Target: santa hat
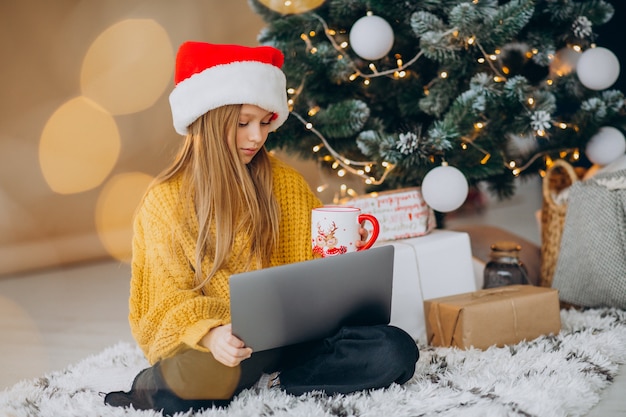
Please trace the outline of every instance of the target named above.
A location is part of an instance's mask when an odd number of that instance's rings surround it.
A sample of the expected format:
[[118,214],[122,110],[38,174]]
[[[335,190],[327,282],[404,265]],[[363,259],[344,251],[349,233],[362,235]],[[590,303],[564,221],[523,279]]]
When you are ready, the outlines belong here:
[[176,59],[175,86],[169,97],[174,127],[179,134],[186,135],[190,124],[210,110],[224,105],[237,104],[253,104],[275,114],[270,124],[270,130],[275,130],[284,123],[288,116],[285,76],[281,69],[284,59],[283,54],[277,49],[269,46],[251,47],[236,45],[223,45],[198,42],[186,42],[180,46]]

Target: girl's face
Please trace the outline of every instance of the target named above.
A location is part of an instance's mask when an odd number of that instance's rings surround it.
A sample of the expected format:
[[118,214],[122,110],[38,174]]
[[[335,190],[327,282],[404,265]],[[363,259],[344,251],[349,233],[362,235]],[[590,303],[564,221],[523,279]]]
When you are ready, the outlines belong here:
[[237,127],[235,143],[236,149],[240,159],[244,164],[248,164],[263,146],[269,133],[269,126],[274,114],[263,109],[255,105],[244,104],[241,108]]

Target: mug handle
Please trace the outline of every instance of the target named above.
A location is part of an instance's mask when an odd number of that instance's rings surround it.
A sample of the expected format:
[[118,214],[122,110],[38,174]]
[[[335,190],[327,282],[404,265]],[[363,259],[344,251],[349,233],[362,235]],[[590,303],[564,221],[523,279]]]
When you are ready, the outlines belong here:
[[367,249],[371,247],[375,242],[379,234],[379,223],[376,217],[372,216],[374,215],[364,213],[358,216],[358,221],[360,225],[364,221],[368,221],[372,224],[373,228],[371,235],[365,245],[358,248],[358,251]]

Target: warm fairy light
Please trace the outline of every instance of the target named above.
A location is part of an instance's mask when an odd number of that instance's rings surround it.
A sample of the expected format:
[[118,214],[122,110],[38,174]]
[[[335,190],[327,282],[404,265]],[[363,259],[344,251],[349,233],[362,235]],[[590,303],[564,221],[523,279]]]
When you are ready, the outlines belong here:
[[582,51],[582,47],[579,45],[574,45],[573,44],[572,49],[577,52],[581,52]]
[[537,48],[533,48],[532,51],[533,54],[536,55],[538,54],[539,50]]
[[309,32],[309,37],[314,37],[316,36],[316,32],[312,30]]
[[553,80],[551,79],[547,79],[546,82],[546,84],[550,86],[553,85]]
[[468,37],[467,43],[470,45],[474,44],[475,40],[475,37],[473,36],[469,38]]
[[510,168],[515,168],[516,166],[516,162],[512,160],[511,160],[508,165],[509,165]]
[[284,3],[284,4],[286,7],[290,7],[292,3],[290,0],[286,0]]
[[312,150],[313,150],[314,153],[316,153],[320,151],[322,147],[321,145],[315,145]]
[[339,166],[339,161],[337,161],[335,160],[332,165],[331,165],[333,169],[337,169]]
[[337,171],[338,178],[339,177],[343,177],[347,174],[346,173],[345,169],[341,169]]
[[398,58],[396,62],[397,66],[398,67],[402,67],[403,63],[403,60],[400,58]]
[[482,122],[476,122],[474,125],[475,128],[478,129],[482,129],[484,127],[484,123]]
[[293,99],[289,99],[288,101],[288,105],[291,107],[293,107],[294,102]]
[[288,88],[287,91],[288,94],[292,95],[296,93],[296,90],[293,88]]
[[310,123],[306,123],[305,127],[307,128],[305,129],[309,129],[309,130],[313,128],[313,125]]
[[371,167],[372,166],[368,165],[366,167],[365,165],[365,169],[364,167],[366,173],[369,173],[371,171]]
[[483,165],[485,165],[489,160],[491,156],[488,152],[481,160],[480,163]]
[[440,73],[440,77],[444,79],[448,77],[448,73],[446,71],[443,71]]
[[366,78],[363,82],[366,86],[370,84],[370,82],[369,78]]
[[312,108],[308,111],[308,114],[309,116],[313,116],[319,112],[320,108],[319,106],[316,106]]
[[521,172],[520,170],[516,168],[516,170],[515,168],[512,172],[514,176],[519,176],[520,172]]
[[308,36],[306,34],[302,33],[300,36],[301,39],[306,41],[307,39],[308,41]]
[[328,29],[326,33],[332,36],[336,35],[336,31],[333,29]]
[[567,124],[562,122],[557,125],[562,129],[566,129],[567,128]]
[[507,75],[511,72],[510,71],[508,67],[504,66],[502,68],[502,72]]
[[493,54],[489,56],[489,60],[490,59],[493,61],[497,60],[497,56],[494,54]]
[[463,142],[461,143],[461,147],[463,150],[467,150],[468,148],[468,147],[467,143]]
[[328,188],[328,184],[325,184],[318,186],[316,189],[317,192],[320,193],[324,191],[324,190]]
[[376,67],[374,63],[370,63],[369,66],[369,67],[372,71],[376,73],[377,72],[378,72]]
[[540,130],[537,130],[536,134],[538,135],[536,136],[544,137],[546,135],[545,130],[541,129],[539,129]]
[[498,76],[494,76],[493,80],[495,81],[493,82],[503,82],[505,79],[502,77]]
[[349,80],[351,81],[354,81],[358,76],[358,74],[356,73],[352,74],[349,76]]
[[340,46],[340,47],[344,49],[348,47],[348,42],[345,41],[341,43]]
[[361,169],[359,170],[357,170],[357,174],[361,176],[365,174],[365,171]]
[[527,101],[529,105],[533,106],[534,104],[534,98],[530,97]]
[[485,58],[483,57],[479,57],[477,60],[477,62],[483,64],[481,63],[485,63]]
[[577,149],[573,152],[572,157],[575,160],[579,160],[580,157],[580,153],[578,149]]
[[527,59],[531,59],[533,55],[533,53],[529,51],[525,53],[525,55]]
[[391,165],[386,161],[383,161],[381,164],[383,167],[387,168]]
[[501,54],[501,50],[499,49],[497,49],[493,52],[497,55]]
[[318,50],[316,47],[312,47],[310,51],[311,54],[316,54]]

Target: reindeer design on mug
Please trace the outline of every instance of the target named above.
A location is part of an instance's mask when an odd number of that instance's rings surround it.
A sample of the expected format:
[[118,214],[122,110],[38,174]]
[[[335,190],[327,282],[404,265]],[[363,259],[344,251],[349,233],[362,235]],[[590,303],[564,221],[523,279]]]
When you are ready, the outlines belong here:
[[313,247],[313,254],[314,258],[318,258],[343,254],[347,252],[347,246],[337,246],[338,240],[335,235],[338,228],[334,222],[332,222],[327,232],[323,230],[319,222],[317,224],[317,234],[315,240],[315,244]]

